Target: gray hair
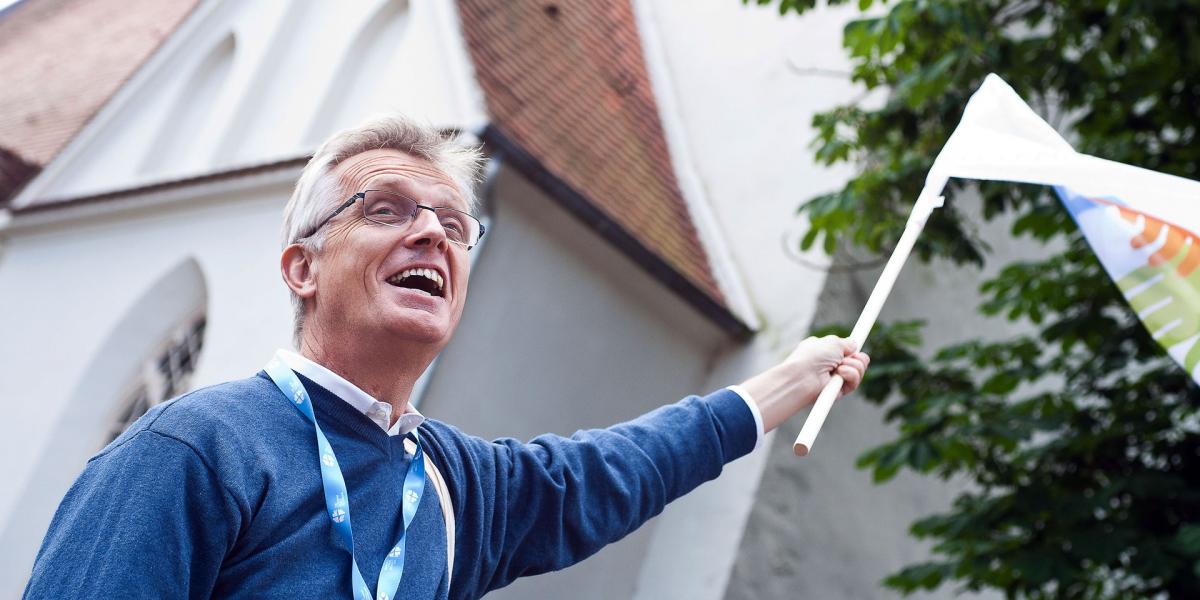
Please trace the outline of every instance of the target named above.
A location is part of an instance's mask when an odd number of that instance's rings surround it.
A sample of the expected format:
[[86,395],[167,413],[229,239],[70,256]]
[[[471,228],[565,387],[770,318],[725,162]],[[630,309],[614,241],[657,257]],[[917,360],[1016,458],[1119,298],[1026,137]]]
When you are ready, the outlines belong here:
[[[483,159],[480,147],[461,144],[433,127],[398,114],[373,117],[357,127],[344,130],[333,135],[318,148],[305,167],[285,208],[282,230],[282,247],[298,243],[319,252],[326,236],[322,230],[303,237],[316,226],[338,202],[346,199],[351,192],[342,189],[333,172],[338,164],[356,155],[375,149],[393,149],[427,160],[436,168],[447,174],[456,184],[463,199],[473,213],[477,208],[475,185]],[[291,293],[294,316],[294,341],[299,344],[303,328],[303,302],[296,294]]]

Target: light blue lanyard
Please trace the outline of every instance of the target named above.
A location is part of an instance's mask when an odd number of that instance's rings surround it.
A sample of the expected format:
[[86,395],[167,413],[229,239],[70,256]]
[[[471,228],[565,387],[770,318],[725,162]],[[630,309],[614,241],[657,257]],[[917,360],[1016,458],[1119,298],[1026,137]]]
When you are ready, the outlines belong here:
[[[353,556],[353,535],[351,529],[347,488],[333,450],[318,424],[314,414],[311,400],[302,383],[292,370],[276,357],[269,362],[265,370],[277,386],[292,403],[314,426],[320,460],[320,467],[326,505],[334,530],[350,549],[352,562],[353,596],[356,600],[372,600],[372,595]],[[378,594],[375,600],[390,600],[394,597],[403,574],[406,534],[420,504],[425,484],[425,469],[420,442],[415,430],[411,433],[416,443],[413,459],[404,480],[402,502],[403,531],[399,540],[386,557],[378,578]]]

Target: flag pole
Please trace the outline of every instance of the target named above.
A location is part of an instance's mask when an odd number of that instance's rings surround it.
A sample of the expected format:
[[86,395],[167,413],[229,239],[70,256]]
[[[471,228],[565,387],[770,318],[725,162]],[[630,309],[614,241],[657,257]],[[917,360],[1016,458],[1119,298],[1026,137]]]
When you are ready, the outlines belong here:
[[[878,318],[879,313],[926,222],[933,210],[943,205],[944,199],[941,193],[947,181],[947,177],[936,177],[931,173],[913,208],[900,239],[884,268],[849,338],[857,351],[862,348],[870,331]],[[820,393],[794,444],[794,453],[801,457],[809,455],[816,437],[843,385],[843,378],[835,374]]]

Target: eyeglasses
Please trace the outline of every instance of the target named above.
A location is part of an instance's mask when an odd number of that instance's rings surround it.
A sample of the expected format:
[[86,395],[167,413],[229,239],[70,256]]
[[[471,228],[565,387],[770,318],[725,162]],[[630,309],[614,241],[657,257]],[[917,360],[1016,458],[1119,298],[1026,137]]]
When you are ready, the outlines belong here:
[[468,250],[475,246],[485,232],[485,228],[479,219],[469,213],[448,207],[434,207],[420,204],[411,198],[395,192],[380,190],[367,190],[353,195],[323,220],[306,235],[298,239],[302,239],[312,236],[337,215],[361,199],[364,218],[371,222],[392,227],[407,227],[415,220],[420,210],[428,210],[436,216],[449,241]]

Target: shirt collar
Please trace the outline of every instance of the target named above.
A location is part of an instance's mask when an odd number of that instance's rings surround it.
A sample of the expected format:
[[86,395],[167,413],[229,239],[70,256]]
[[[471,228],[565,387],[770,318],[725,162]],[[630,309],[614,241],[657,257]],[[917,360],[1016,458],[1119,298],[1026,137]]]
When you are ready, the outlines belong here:
[[391,436],[407,434],[416,429],[426,418],[409,404],[404,414],[400,415],[395,424],[389,427],[392,408],[390,404],[377,400],[347,380],[323,366],[295,352],[280,348],[276,353],[277,357],[296,373],[303,375],[343,400],[377,424]]

